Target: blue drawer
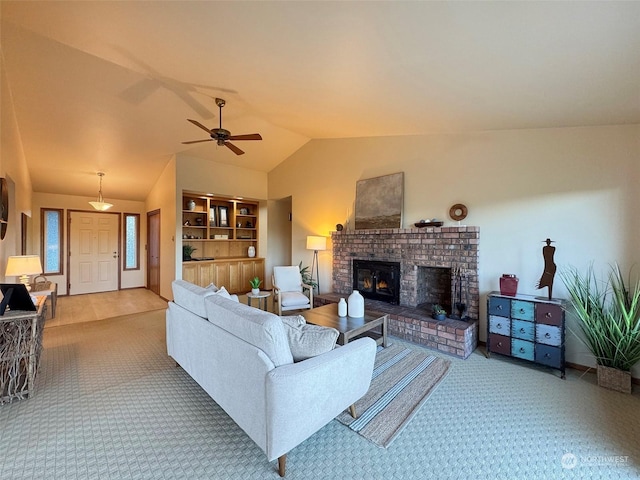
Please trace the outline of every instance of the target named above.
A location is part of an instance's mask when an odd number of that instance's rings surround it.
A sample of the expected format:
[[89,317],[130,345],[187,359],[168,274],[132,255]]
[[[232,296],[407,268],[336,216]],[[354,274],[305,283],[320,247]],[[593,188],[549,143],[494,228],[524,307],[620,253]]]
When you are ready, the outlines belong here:
[[561,348],[542,344],[537,344],[535,348],[535,362],[546,365],[550,367],[557,368],[562,368],[561,353]]
[[494,333],[499,334],[506,336],[511,336],[511,320],[507,318],[499,316],[491,315],[489,321],[490,322],[489,329],[490,333]]
[[503,317],[510,317],[511,305],[510,307],[511,300],[506,298],[498,297],[489,297],[488,313],[491,315],[495,315]]
[[519,339],[515,338],[512,338],[511,345],[511,352],[512,356],[532,361],[534,360],[534,345],[532,342]]
[[520,320],[513,319],[515,320],[511,320],[511,336],[517,338],[530,341],[533,341],[535,337],[535,324],[531,322]]
[[561,346],[561,332],[560,327],[542,324],[536,324],[536,342],[554,346]]
[[519,300],[513,300],[511,303],[511,318],[515,318],[532,322],[534,321],[534,311],[535,303],[531,302]]

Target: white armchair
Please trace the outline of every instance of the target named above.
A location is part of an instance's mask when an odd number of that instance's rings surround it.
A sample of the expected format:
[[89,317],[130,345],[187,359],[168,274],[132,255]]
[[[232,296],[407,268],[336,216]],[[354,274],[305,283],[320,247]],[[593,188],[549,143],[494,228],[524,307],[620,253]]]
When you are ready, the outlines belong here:
[[[313,308],[313,286],[302,283],[302,277],[298,266],[276,266],[273,270],[272,280],[274,291],[274,299],[278,307],[278,314],[281,315],[283,311]],[[308,290],[308,295],[303,292]]]

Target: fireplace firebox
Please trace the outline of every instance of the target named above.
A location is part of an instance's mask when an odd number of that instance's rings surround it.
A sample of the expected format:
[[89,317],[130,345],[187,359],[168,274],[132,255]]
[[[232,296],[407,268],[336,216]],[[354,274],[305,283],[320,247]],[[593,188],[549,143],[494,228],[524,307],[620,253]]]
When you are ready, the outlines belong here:
[[358,291],[366,298],[383,301],[395,305],[399,304],[400,292],[400,262],[391,262],[364,260],[353,260],[353,289]]

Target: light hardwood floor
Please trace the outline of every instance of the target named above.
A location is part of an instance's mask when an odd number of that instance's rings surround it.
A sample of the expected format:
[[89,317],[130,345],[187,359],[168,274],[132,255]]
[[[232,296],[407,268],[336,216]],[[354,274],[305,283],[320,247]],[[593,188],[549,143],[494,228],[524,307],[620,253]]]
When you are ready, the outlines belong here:
[[136,288],[109,292],[58,297],[56,311],[56,317],[52,319],[49,311],[44,328],[99,320],[148,311],[166,308],[168,302],[146,288]]
[[[63,325],[93,321],[159,309],[167,308],[167,301],[145,288],[136,288],[117,291],[100,293],[66,296],[59,296],[57,302],[56,317],[52,319],[49,306],[45,328]],[[267,300],[267,311],[274,312],[273,294]],[[239,302],[247,304],[247,295],[239,295]],[[252,306],[258,307],[258,300],[253,300]]]

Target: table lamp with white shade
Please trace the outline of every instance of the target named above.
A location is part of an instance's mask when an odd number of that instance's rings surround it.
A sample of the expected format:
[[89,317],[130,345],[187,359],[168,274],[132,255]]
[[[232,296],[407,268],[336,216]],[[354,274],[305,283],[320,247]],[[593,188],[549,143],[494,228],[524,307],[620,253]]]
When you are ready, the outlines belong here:
[[6,277],[13,276],[19,277],[19,281],[26,286],[28,291],[30,288],[30,275],[37,275],[42,274],[42,267],[39,255],[20,255],[18,256],[12,256],[8,257],[7,265],[5,275]]
[[314,251],[314,254],[311,269],[312,280],[313,282],[314,265],[316,272],[316,281],[318,289],[318,293],[320,293],[319,278],[318,251],[322,251],[326,250],[327,242],[327,238],[322,236],[307,236],[306,249]]

